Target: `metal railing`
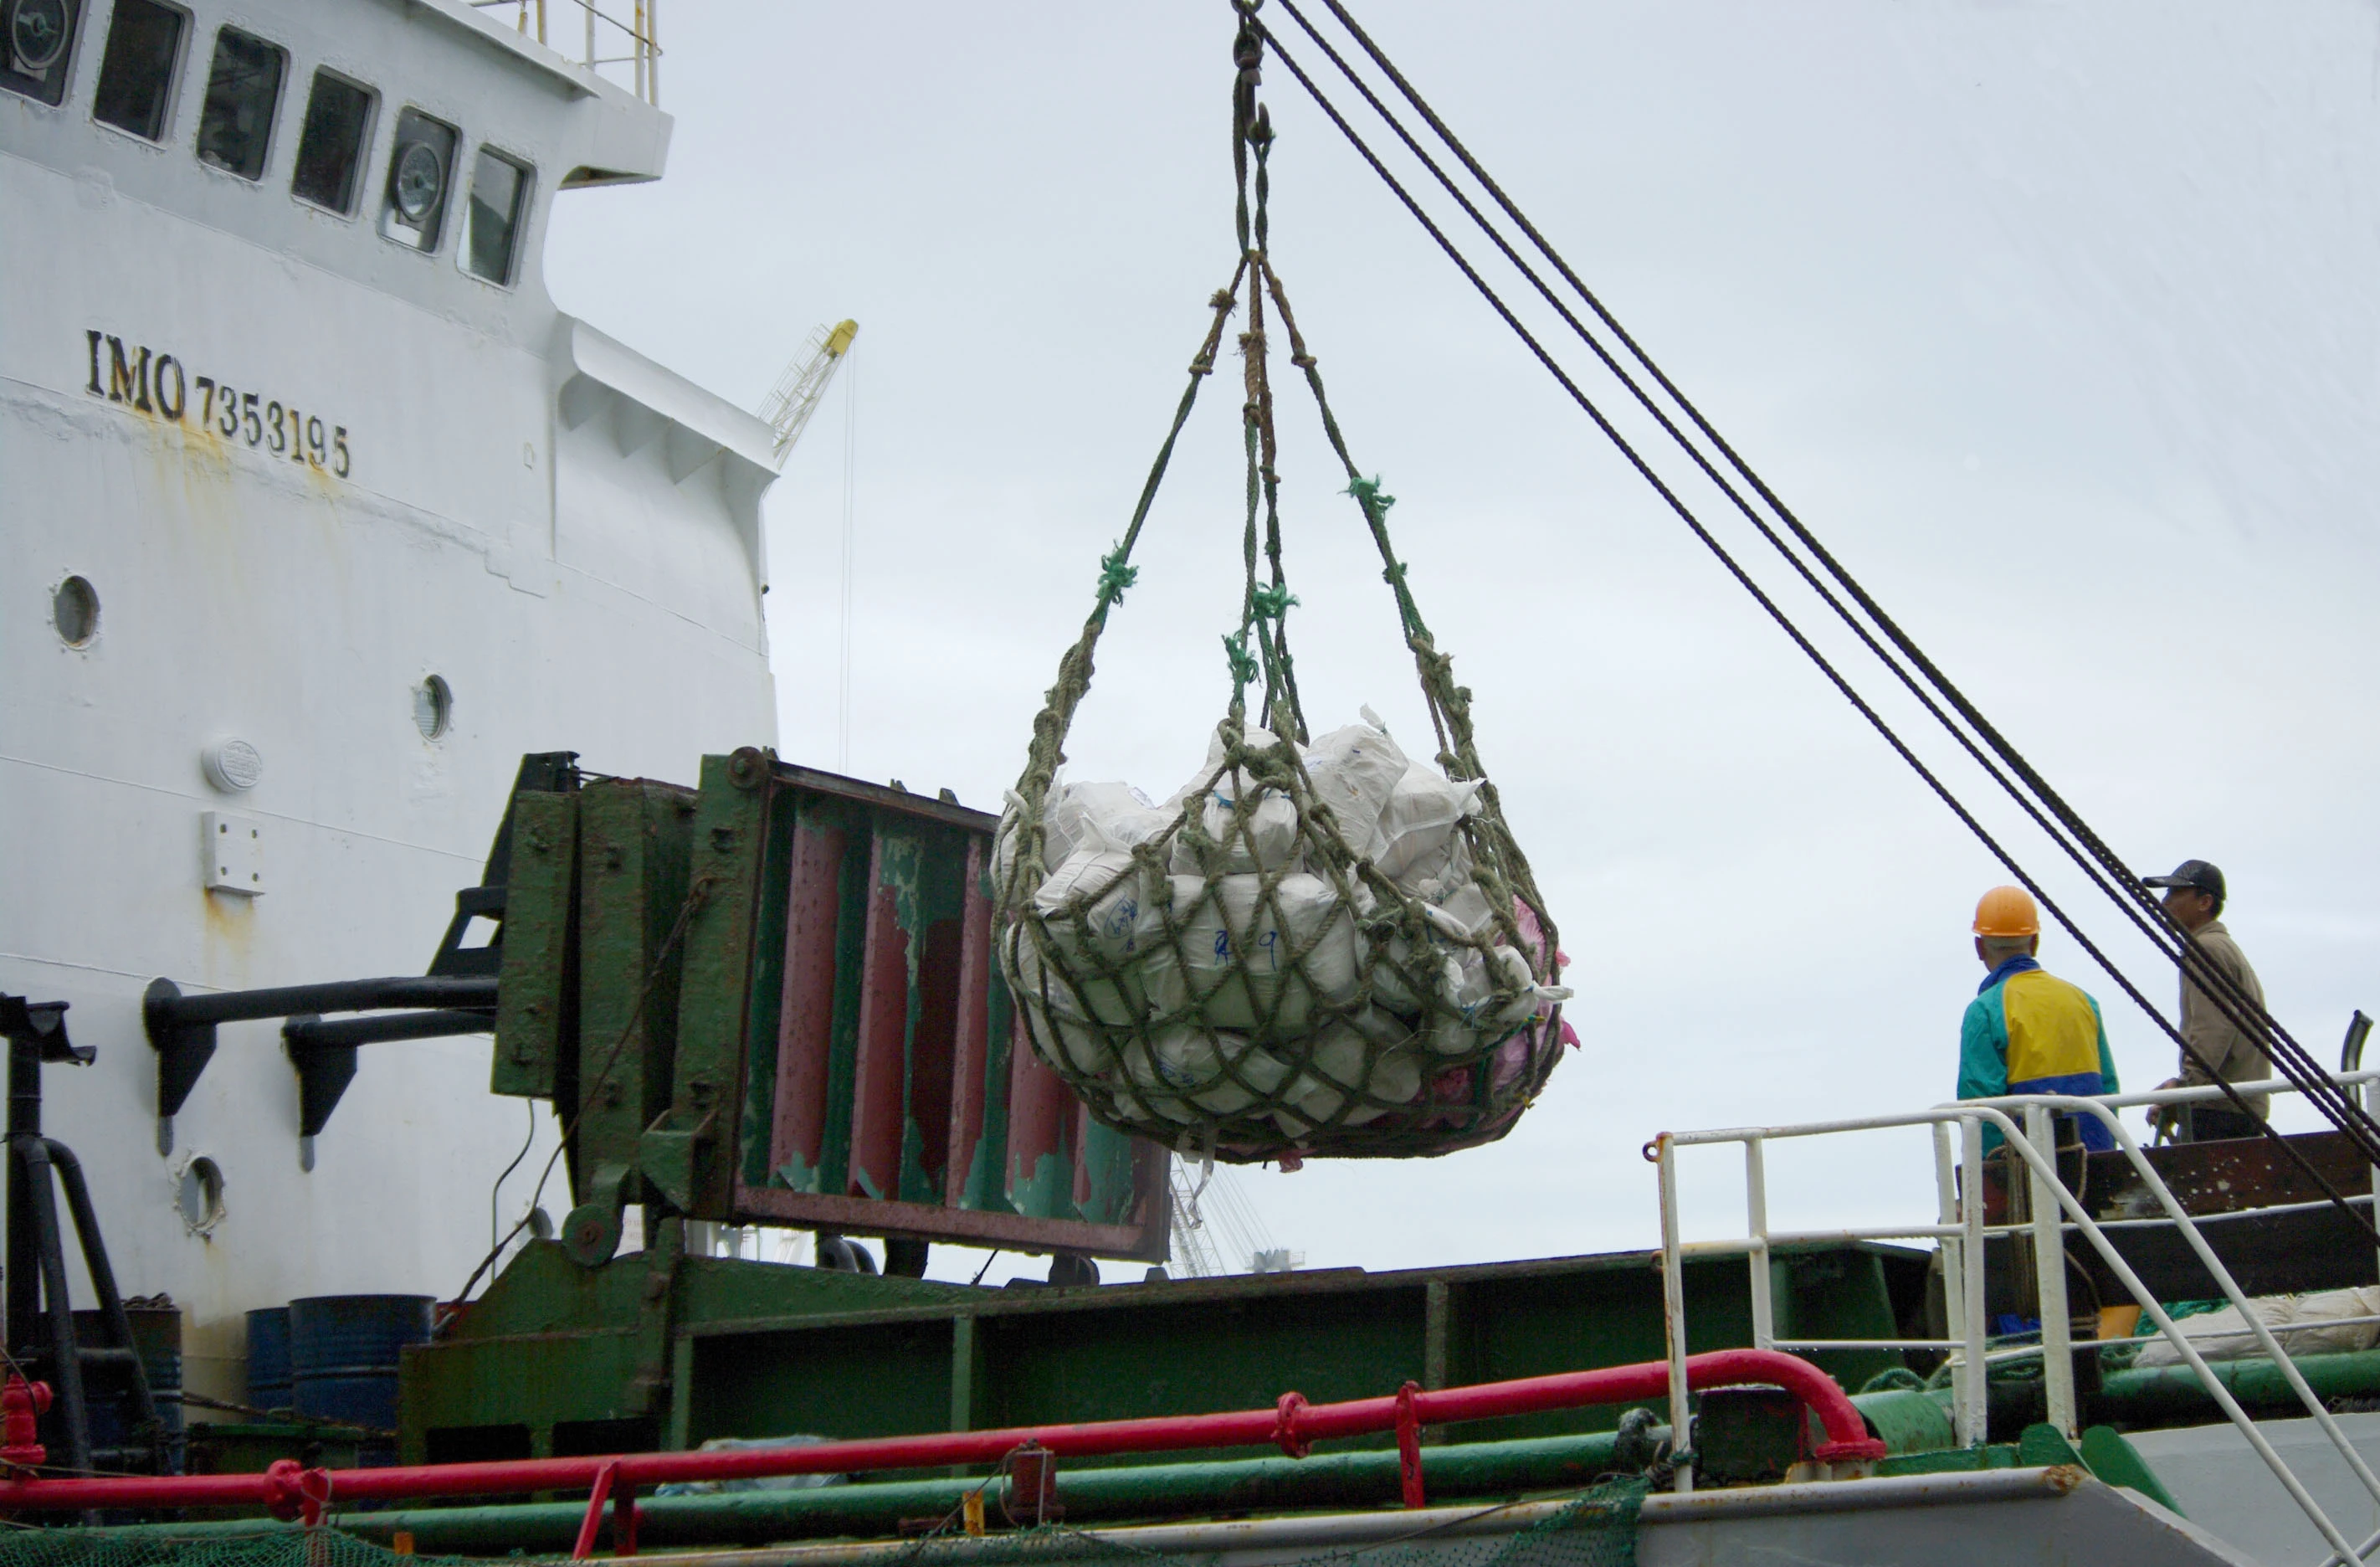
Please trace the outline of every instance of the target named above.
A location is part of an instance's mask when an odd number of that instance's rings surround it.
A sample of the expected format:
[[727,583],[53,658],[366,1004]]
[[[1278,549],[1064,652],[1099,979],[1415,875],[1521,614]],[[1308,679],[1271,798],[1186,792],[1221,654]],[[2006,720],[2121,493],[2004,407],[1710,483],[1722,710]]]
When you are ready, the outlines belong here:
[[[2220,1088],[2205,1087],[2099,1099],[2038,1095],[1957,1102],[1923,1111],[1798,1124],[1661,1134],[1646,1145],[1646,1157],[1658,1166],[1664,1301],[1670,1370],[1669,1394],[1672,1430],[1689,1431],[1682,1262],[1686,1257],[1744,1254],[1748,1258],[1755,1348],[1785,1351],[1932,1349],[1954,1351],[1953,1426],[1962,1446],[1980,1446],[1986,1438],[1986,1370],[1990,1360],[2040,1354],[2047,1419],[2070,1439],[2076,1436],[2076,1404],[2066,1277],[2065,1236],[2076,1233],[2085,1238],[2330,1546],[2325,1563],[2360,1562],[2380,1546],[2380,1533],[2354,1546],[2328,1518],[2192,1342],[2114,1246],[2107,1231],[2151,1226],[2175,1228],[2244,1321],[2241,1336],[2252,1336],[2374,1502],[2380,1504],[2380,1483],[2178,1200],[2115,1113],[2119,1108],[2193,1103],[2220,1097]],[[1773,1248],[1785,1243],[1932,1240],[1941,1252],[1949,1339],[1778,1339],[1769,1266]],[[1937,1218],[1931,1223],[1803,1231],[1774,1231],[1768,1221],[1765,1148],[1769,1142],[1912,1126],[1932,1128]],[[2164,1217],[2095,1221],[2057,1175],[2055,1122],[2064,1115],[2090,1116],[2105,1125]],[[1680,1238],[1676,1149],[1737,1143],[1744,1148],[1746,1234],[1685,1244]],[[1984,1247],[1992,1236],[2031,1239],[2041,1339],[2039,1347],[1992,1353],[1985,1330]],[[1987,1224],[1984,1209],[1984,1127],[1995,1126],[2029,1175],[2030,1217],[2016,1222]],[[2209,1220],[2326,1207],[2322,1203],[2292,1203]],[[2333,1079],[2346,1087],[2372,1084],[2380,1072],[2355,1072]],[[1677,1468],[1676,1489],[1691,1490],[1691,1464]],[[1954,1166],[1950,1136],[1955,1126],[1960,1146]]]
[[[644,102],[659,107],[658,68],[662,51],[657,42],[657,0],[608,0],[613,8],[607,11],[595,0],[468,0],[476,9],[514,12],[516,29],[596,75],[606,66],[629,67],[627,85]],[[556,15],[554,27],[549,30],[549,3]]]

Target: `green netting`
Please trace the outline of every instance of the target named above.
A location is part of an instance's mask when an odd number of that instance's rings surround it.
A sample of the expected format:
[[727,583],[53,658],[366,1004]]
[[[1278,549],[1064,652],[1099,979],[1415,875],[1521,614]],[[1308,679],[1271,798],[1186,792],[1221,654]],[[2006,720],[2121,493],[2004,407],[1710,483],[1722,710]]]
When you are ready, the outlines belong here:
[[205,1535],[178,1539],[152,1527],[129,1532],[83,1526],[18,1527],[0,1530],[0,1562],[8,1567],[437,1567],[466,1562],[468,1558],[405,1555],[327,1527],[309,1531],[258,1525],[273,1531],[251,1536]]
[[[154,1527],[127,1532],[101,1527],[21,1527],[0,1529],[0,1567],[456,1567],[490,1559],[400,1554],[330,1527],[310,1531],[284,1528],[251,1536],[210,1535],[178,1538]],[[1637,1521],[1648,1483],[1639,1476],[1606,1481],[1545,1519],[1510,1535],[1451,1534],[1443,1522],[1380,1541],[1316,1553],[1283,1567],[1321,1567],[1361,1561],[1364,1567],[1633,1567]],[[978,1537],[944,1532],[902,1546],[888,1545],[872,1561],[883,1567],[1190,1567],[1208,1560],[1141,1549],[1116,1537],[1060,1525]],[[729,1547],[674,1547],[654,1540],[648,1550],[722,1549]],[[517,1553],[494,1560],[530,1560]],[[1481,1515],[1465,1510],[1464,1522]]]

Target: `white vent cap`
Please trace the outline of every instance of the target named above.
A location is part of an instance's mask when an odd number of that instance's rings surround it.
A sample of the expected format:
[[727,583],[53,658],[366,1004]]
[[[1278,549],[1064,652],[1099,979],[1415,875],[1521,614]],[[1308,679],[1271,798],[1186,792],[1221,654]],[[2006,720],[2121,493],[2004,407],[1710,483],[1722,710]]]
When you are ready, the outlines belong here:
[[262,775],[263,761],[260,751],[247,740],[237,737],[225,737],[213,742],[202,751],[202,766],[209,782],[217,789],[225,793],[243,793],[254,787]]

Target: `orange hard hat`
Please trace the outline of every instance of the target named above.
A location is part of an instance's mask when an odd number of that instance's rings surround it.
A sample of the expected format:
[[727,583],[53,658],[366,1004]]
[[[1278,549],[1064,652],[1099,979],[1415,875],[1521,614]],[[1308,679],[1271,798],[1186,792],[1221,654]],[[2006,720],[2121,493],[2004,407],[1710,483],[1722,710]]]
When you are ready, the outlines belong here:
[[1973,933],[1983,937],[2008,938],[2039,935],[2040,929],[2039,913],[2034,899],[2025,890],[2013,886],[1998,886],[1984,893],[1977,905],[1973,927]]

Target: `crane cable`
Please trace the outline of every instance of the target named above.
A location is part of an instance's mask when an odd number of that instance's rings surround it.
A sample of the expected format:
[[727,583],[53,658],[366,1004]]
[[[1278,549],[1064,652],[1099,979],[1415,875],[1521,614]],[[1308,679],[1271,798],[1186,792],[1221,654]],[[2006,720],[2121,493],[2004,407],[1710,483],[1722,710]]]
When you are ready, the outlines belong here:
[[[2268,1051],[2331,1121],[2371,1152],[2380,1148],[2380,1124],[2332,1081],[2307,1051],[2235,979],[2215,967],[2097,835],[1832,555],[1617,321],[1348,12],[1342,0],[1323,2],[1487,191],[1634,358],[1834,578],[2055,817],[2056,827],[1939,708],[1900,662],[1890,656],[1675,424],[1477,209],[1291,0],[1281,0],[1284,8],[1460,205],[1683,451],[1926,711],[2125,915],[2161,954],[2179,966],[2236,1028],[2266,1040]],[[2176,1034],[2177,1040],[2244,1111],[2246,1103]]]
[[[2289,1079],[2373,1162],[2380,1163],[2380,1128],[2262,1009],[2185,938],[2176,948],[2162,911],[2068,804],[2054,792],[1847,574],[1616,322],[1335,0],[1324,0],[1562,274],[1860,604],[2040,796],[2058,822],[2082,841],[2080,850],[1977,748],[1679,430],[1425,152],[1290,0],[1279,1],[1497,246],[1713,481],[1718,485],[1864,643],[2167,956],[2181,966],[2227,1019],[2252,1035],[2264,1035],[2269,1054]],[[1282,45],[1278,34],[1257,24],[1269,47],[1400,201],[1503,321],[1670,507],[1798,648],[2002,865],[2243,1111],[2251,1108],[1912,749],[1708,529],[1520,320]],[[2380,1237],[2370,1220],[2266,1121],[2254,1119],[2283,1151],[2362,1230]],[[2156,917],[2155,924],[2126,904],[2125,891]]]

